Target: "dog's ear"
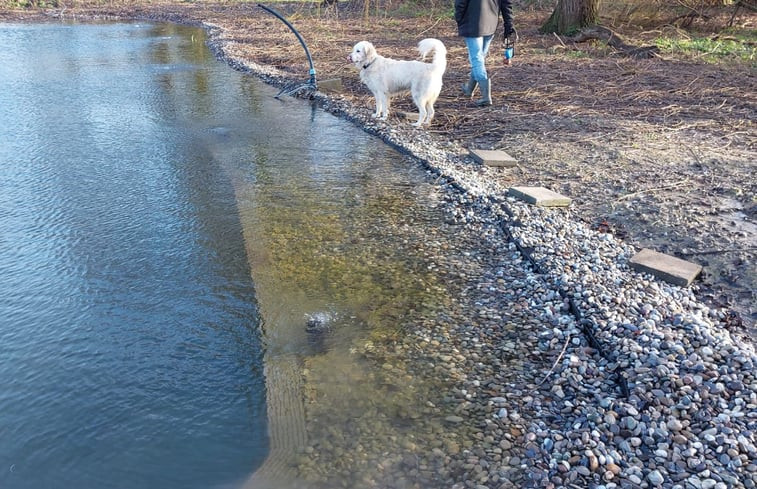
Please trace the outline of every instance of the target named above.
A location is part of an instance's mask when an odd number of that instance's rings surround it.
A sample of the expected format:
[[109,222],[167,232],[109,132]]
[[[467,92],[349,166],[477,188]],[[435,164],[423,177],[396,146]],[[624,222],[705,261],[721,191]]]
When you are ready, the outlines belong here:
[[376,56],[376,50],[372,43],[366,41],[364,44],[365,59],[367,60],[371,60],[375,58]]

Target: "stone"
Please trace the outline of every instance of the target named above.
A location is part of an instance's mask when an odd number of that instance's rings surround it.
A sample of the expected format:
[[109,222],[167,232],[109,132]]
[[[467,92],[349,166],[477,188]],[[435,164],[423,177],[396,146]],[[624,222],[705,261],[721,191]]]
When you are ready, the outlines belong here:
[[569,198],[543,187],[511,187],[508,193],[513,196],[523,201],[543,207],[566,207],[570,205],[573,200]]
[[452,455],[458,454],[460,452],[460,448],[458,444],[453,441],[449,440],[445,442],[445,446],[447,453],[451,454]]
[[661,485],[664,481],[664,479],[662,475],[659,471],[655,470],[654,470],[647,475],[647,479],[651,485],[656,487]]
[[469,152],[472,159],[478,163],[489,166],[506,167],[511,167],[516,166],[517,160],[507,153],[501,150],[494,150],[472,149]]
[[629,261],[629,266],[633,269],[637,271],[650,274],[660,279],[672,284],[682,286],[689,286],[694,279],[702,272],[702,266],[668,255],[645,248],[632,257]]
[[397,110],[396,115],[396,116],[402,119],[405,119],[412,122],[417,122],[419,118],[419,112],[398,111]]
[[325,93],[343,93],[344,89],[341,78],[331,78],[333,79],[319,80],[317,83],[318,90]]

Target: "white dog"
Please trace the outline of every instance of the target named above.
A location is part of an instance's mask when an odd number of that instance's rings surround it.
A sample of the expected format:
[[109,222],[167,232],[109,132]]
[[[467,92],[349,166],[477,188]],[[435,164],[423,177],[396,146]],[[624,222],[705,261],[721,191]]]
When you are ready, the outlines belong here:
[[386,120],[389,112],[391,95],[410,90],[413,100],[419,111],[419,120],[413,125],[418,126],[430,123],[434,115],[434,106],[442,87],[442,78],[447,66],[446,55],[447,51],[443,43],[438,39],[428,38],[420,41],[418,47],[422,60],[433,50],[432,62],[397,60],[387,58],[377,54],[375,47],[368,41],[357,42],[348,59],[360,69],[360,79],[367,86],[374,96],[376,105],[375,117]]

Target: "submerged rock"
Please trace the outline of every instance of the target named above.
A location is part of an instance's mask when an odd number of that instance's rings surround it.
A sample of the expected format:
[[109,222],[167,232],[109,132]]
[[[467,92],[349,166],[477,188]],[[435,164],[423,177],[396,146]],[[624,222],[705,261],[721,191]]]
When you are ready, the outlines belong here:
[[319,335],[327,333],[331,330],[333,319],[332,315],[326,312],[317,312],[312,314],[306,315],[306,330],[309,335]]
[[327,312],[319,311],[305,316],[306,321],[305,328],[310,346],[314,351],[314,353],[321,353],[326,350],[326,339],[333,328],[334,316]]

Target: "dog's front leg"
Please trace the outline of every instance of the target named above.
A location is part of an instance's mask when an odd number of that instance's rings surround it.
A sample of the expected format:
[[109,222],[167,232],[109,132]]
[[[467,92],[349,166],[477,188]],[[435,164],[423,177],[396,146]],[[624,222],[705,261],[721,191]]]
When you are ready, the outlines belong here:
[[426,106],[424,111],[425,115],[425,117],[419,117],[419,125],[422,124],[426,124],[430,125],[435,113],[435,111],[433,105],[429,105],[427,106]]
[[376,99],[377,103],[377,109],[376,116],[382,120],[386,120],[388,116],[389,110],[389,104],[390,100],[387,94],[383,93],[377,95]]
[[414,126],[419,127],[425,123],[430,122],[430,118],[425,106],[423,104],[416,101],[416,105],[419,112],[419,116],[417,122],[413,123]]
[[374,118],[378,118],[381,116],[383,109],[380,95],[375,95],[375,111],[373,115],[371,116]]
[[418,127],[422,126],[426,121],[426,109],[421,106],[418,107],[419,111],[419,116],[417,122],[416,122],[411,125]]

